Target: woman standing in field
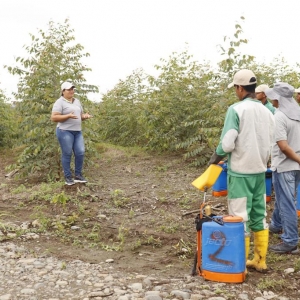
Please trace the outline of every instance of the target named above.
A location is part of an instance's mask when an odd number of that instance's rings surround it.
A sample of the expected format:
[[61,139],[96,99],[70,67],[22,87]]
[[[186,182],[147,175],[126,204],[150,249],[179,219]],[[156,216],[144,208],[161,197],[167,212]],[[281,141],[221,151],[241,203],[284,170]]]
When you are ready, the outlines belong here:
[[[61,86],[61,96],[54,104],[51,116],[51,120],[58,123],[56,129],[56,135],[60,145],[62,153],[61,159],[66,185],[72,185],[77,182],[82,183],[86,183],[87,181],[82,175],[82,170],[85,150],[83,137],[81,129],[82,121],[93,117],[88,113],[83,113],[83,109],[79,100],[74,97],[74,92],[75,86],[69,82],[64,82]],[[73,180],[70,166],[71,162],[72,153],[74,153],[75,159],[75,176]]]

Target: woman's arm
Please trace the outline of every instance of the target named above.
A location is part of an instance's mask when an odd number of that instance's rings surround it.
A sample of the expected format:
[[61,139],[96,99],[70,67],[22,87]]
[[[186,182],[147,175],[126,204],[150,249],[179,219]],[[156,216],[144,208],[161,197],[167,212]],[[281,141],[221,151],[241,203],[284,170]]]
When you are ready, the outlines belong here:
[[64,122],[70,118],[74,119],[78,119],[78,118],[74,113],[74,112],[69,113],[71,114],[62,115],[61,113],[57,112],[52,112],[51,117],[51,121],[56,122]]

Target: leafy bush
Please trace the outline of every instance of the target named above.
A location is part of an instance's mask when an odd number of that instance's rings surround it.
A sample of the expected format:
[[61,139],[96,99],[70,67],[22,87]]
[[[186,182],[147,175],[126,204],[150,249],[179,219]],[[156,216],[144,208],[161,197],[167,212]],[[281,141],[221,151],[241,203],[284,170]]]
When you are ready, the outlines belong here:
[[224,37],[223,45],[218,45],[223,59],[215,65],[208,62],[198,63],[186,50],[181,53],[172,53],[168,59],[161,59],[160,65],[156,65],[157,76],[147,74],[141,69],[136,70],[124,80],[120,80],[115,87],[104,95],[101,103],[95,103],[88,100],[87,93],[99,91],[96,86],[86,84],[84,73],[92,70],[81,63],[81,59],[87,57],[89,53],[83,53],[83,46],[75,43],[75,38],[67,20],[63,25],[50,22],[48,32],[39,31],[39,38],[31,35],[32,44],[26,48],[29,58],[17,58],[18,67],[6,67],[12,74],[20,76],[18,91],[15,96],[18,101],[14,108],[6,105],[0,90],[0,99],[1,103],[0,112],[2,119],[0,123],[0,146],[10,146],[14,137],[18,137],[16,145],[24,149],[11,169],[20,168],[19,174],[37,173],[50,179],[61,177],[60,149],[55,136],[55,124],[49,120],[54,101],[59,97],[59,89],[61,82],[71,79],[76,84],[76,92],[86,111],[95,117],[84,124],[84,134],[87,152],[86,163],[91,162],[96,154],[94,143],[104,141],[122,146],[136,146],[155,151],[178,152],[195,165],[204,165],[213,152],[219,140],[226,111],[229,105],[238,101],[233,89],[227,89],[228,84],[237,70],[247,68],[253,70],[258,79],[258,84],[264,83],[272,86],[275,81],[286,81],[298,87],[299,77],[299,66],[289,66],[284,58],[278,57],[269,64],[256,62],[255,57],[245,54],[243,47],[249,42],[243,36],[241,24],[236,24],[233,37]]
[[9,101],[2,90],[0,90],[0,147],[5,147],[9,148],[13,146],[18,130],[18,125],[16,113],[15,109],[12,104]]

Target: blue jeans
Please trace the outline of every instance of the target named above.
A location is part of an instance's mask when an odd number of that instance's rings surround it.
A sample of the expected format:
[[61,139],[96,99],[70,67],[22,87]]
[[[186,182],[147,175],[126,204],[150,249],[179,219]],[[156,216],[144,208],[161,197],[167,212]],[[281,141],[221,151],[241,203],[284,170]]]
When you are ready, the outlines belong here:
[[72,175],[70,167],[71,162],[72,152],[74,152],[75,160],[75,175],[81,175],[82,171],[85,150],[83,136],[81,131],[76,131],[62,130],[58,128],[56,130],[56,135],[61,147],[62,154],[61,159],[64,172],[64,176],[67,178],[72,178]]
[[282,229],[283,233],[281,236],[282,241],[286,244],[290,246],[296,246],[298,243],[298,219],[296,207],[296,191],[300,181],[300,171],[297,170],[279,173],[275,170],[272,176],[276,199],[275,204],[274,210],[272,216],[271,223],[275,228]]

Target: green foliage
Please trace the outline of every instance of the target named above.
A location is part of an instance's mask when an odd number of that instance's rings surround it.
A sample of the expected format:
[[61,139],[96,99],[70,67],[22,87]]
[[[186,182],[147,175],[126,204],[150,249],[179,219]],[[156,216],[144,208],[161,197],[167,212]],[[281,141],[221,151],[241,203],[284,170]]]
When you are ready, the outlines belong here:
[[0,88],[0,147],[4,147],[8,148],[13,146],[18,130],[18,125],[16,111],[12,103],[10,103],[8,98],[4,95],[4,93]]
[[296,273],[300,271],[300,259],[297,259],[294,264],[294,268]]
[[195,165],[204,165],[215,147],[220,135],[226,110],[231,103],[227,100],[232,92],[227,90],[228,78],[228,72],[233,73],[236,68],[250,64],[254,57],[241,55],[235,49],[248,40],[238,37],[242,32],[241,25],[236,25],[235,39],[229,43],[229,49],[221,48],[228,57],[221,62],[217,71],[207,63],[200,64],[193,60],[186,50],[182,53],[173,53],[168,60],[161,59],[161,65],[155,65],[159,73],[157,77],[146,75],[141,71],[136,72],[120,83],[104,97],[101,106],[101,114],[103,118],[103,124],[99,130],[105,140],[123,145],[138,145],[156,151],[184,151],[185,158],[193,161]]
[[[258,85],[263,83],[272,86],[278,81],[287,82],[295,87],[299,86],[300,77],[299,68],[292,66],[288,65],[287,61],[282,57],[277,57],[269,64],[264,63],[260,64],[255,64],[252,68],[258,79]],[[297,71],[298,68],[298,73]]]
[[215,126],[216,122],[210,122],[205,118],[211,109],[211,103],[216,101],[215,96],[209,92],[210,81],[212,76],[212,70],[208,64],[201,65],[192,60],[192,56],[185,52],[179,54],[175,53],[169,58],[169,61],[161,60],[164,65],[156,67],[160,74],[157,78],[149,77],[149,81],[152,91],[149,101],[148,110],[144,117],[144,122],[148,125],[145,133],[148,140],[148,147],[152,150],[167,150],[190,149],[191,142],[190,137],[196,143],[199,150],[198,154],[202,154],[206,152],[205,148],[200,149],[202,145],[206,143],[208,138],[204,128],[209,128],[210,131]]
[[[98,92],[97,87],[87,84],[84,77],[84,73],[91,70],[80,61],[90,55],[87,53],[83,53],[83,46],[75,43],[73,32],[69,25],[68,20],[63,24],[56,24],[50,21],[48,31],[39,30],[39,35],[35,36],[30,34],[32,44],[24,48],[28,53],[28,58],[17,57],[15,62],[19,65],[15,67],[5,66],[11,74],[19,76],[18,91],[14,96],[19,102],[16,107],[17,113],[22,135],[20,136],[19,144],[25,145],[23,152],[19,156],[16,165],[11,166],[11,169],[20,168],[19,175],[27,175],[31,173],[36,173],[48,178],[57,179],[60,177],[60,151],[58,143],[55,136],[55,124],[50,121],[51,112],[54,101],[60,97],[60,86],[63,81],[72,80],[76,86],[76,97],[78,97],[87,111],[93,109],[93,105],[88,100],[86,95],[90,92]],[[87,138],[94,135],[92,124],[88,124],[92,127],[86,128],[85,134]],[[91,148],[88,142],[87,151]]]
[[179,54],[173,53],[169,61],[161,60],[164,65],[156,67],[160,74],[157,78],[144,74],[142,70],[136,71],[124,81],[120,82],[115,88],[104,96],[100,108],[101,120],[99,120],[99,131],[102,139],[112,143],[117,143],[123,146],[129,146],[134,145],[144,147],[156,151],[177,151],[182,149],[190,151],[187,157],[198,156],[211,152],[207,147],[212,137],[219,134],[225,110],[219,116],[213,111],[218,107],[222,108],[224,104],[217,100],[221,96],[212,92],[208,92],[213,74],[209,65],[198,65],[186,51]]
[[111,192],[111,198],[113,202],[116,207],[123,207],[128,203],[130,199],[126,197],[125,198],[124,192],[123,190],[117,189]]
[[270,278],[266,277],[268,278],[261,278],[257,286],[258,289],[263,290],[274,289],[272,290],[279,291],[287,287],[287,281],[283,279],[281,280],[277,280]]
[[25,185],[24,184],[20,184],[17,188],[13,189],[12,189],[11,193],[14,194],[19,194],[27,191],[27,189]]
[[58,205],[62,205],[62,206],[64,209],[67,203],[70,199],[64,192],[59,193],[61,194],[54,195],[51,201],[51,203],[57,204]]
[[[225,36],[223,43],[219,48],[223,59],[214,67],[208,63],[201,63],[194,61],[192,56],[186,51],[179,53],[174,53],[167,59],[161,59],[161,64],[156,66],[158,77],[144,74],[142,69],[134,72],[103,97],[103,103],[99,106],[102,118],[98,129],[103,140],[125,146],[135,145],[155,151],[168,151],[184,153],[184,158],[199,166],[205,165],[218,143],[223,125],[225,114],[229,106],[238,100],[233,89],[227,89],[228,84],[237,70],[244,68],[248,68],[254,71],[258,79],[258,84],[266,83],[272,86],[277,80],[286,81],[297,86],[299,81],[299,73],[293,67],[289,66],[283,58],[276,58],[271,64],[257,63],[254,56],[246,54],[244,49],[248,41],[243,35],[242,25],[237,23],[232,37]],[[240,22],[245,21],[242,16]]]
[[144,138],[144,126],[141,119],[144,113],[146,103],[147,101],[147,91],[148,89],[145,84],[145,81],[147,77],[141,69],[135,71],[123,81],[120,81],[113,89],[103,96],[102,102],[99,108],[99,115],[101,116],[97,121],[97,126],[101,139],[123,146],[127,146],[140,145],[144,146],[146,142]]
[[[55,136],[55,124],[50,122],[50,115],[54,101],[59,97],[59,88],[62,81],[71,80],[76,84],[76,92],[86,111],[95,116],[83,125],[86,144],[86,164],[92,161],[96,154],[94,143],[106,142],[125,147],[137,147],[158,152],[170,152],[183,154],[184,158],[196,166],[204,166],[218,144],[223,125],[225,114],[229,106],[238,100],[233,90],[227,88],[235,72],[242,68],[248,68],[254,71],[258,79],[258,84],[264,83],[272,86],[276,80],[286,81],[297,87],[300,80],[299,65],[290,67],[282,57],[275,58],[270,64],[256,62],[254,56],[245,53],[245,47],[249,41],[243,36],[242,24],[236,22],[232,38],[225,35],[223,43],[218,46],[223,59],[214,66],[207,62],[199,63],[186,50],[181,53],[173,53],[166,59],[161,59],[160,64],[155,66],[158,76],[146,74],[142,69],[138,69],[117,84],[114,88],[104,95],[101,103],[93,103],[87,99],[88,92],[97,92],[98,88],[85,82],[84,73],[92,70],[81,63],[82,59],[88,57],[89,53],[83,53],[83,46],[75,43],[73,32],[67,21],[63,24],[50,23],[48,32],[39,31],[39,38],[31,34],[32,44],[26,47],[29,58],[17,58],[18,67],[6,67],[12,74],[20,76],[18,92],[15,96],[19,103],[7,110],[13,117],[15,124],[8,117],[0,122],[0,145],[8,145],[19,128],[19,143],[24,149],[18,157],[17,163],[9,169],[20,169],[18,174],[27,175],[34,172],[51,181],[60,177],[60,149]],[[128,198],[112,195],[115,206],[124,205]],[[3,97],[0,90],[0,102]],[[240,22],[245,21],[242,16]],[[0,108],[0,115],[4,112]]]
[[[243,52],[239,51],[245,45],[249,42],[247,39],[242,37],[243,32],[241,24],[237,23],[235,26],[235,31],[232,37],[224,36],[224,45],[219,45],[220,53],[226,57],[219,63],[219,71],[220,75],[222,74],[221,78],[228,80],[228,78],[232,78],[235,72],[239,70],[239,69],[248,68],[254,60],[255,56],[248,55]],[[242,22],[245,18],[242,16],[241,18]]]

